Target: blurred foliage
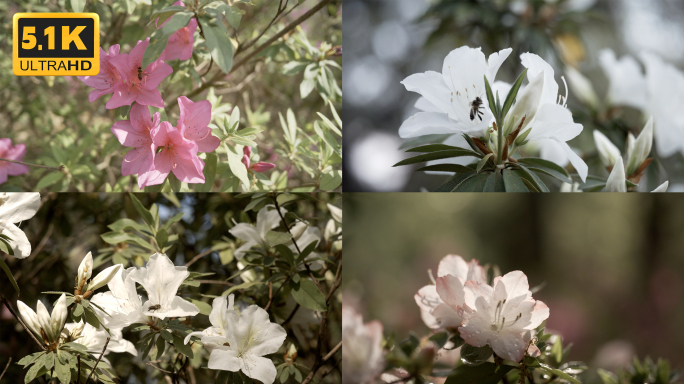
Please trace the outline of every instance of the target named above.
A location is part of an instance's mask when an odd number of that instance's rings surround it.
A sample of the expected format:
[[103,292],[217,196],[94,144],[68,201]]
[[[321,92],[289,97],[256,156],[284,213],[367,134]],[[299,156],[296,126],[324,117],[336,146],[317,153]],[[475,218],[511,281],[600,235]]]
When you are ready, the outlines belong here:
[[[200,155],[205,162],[206,185],[180,183],[171,175],[163,186],[149,187],[150,191],[230,191],[295,189],[299,191],[334,190],[341,185],[341,121],[336,119],[336,111],[341,109],[341,2],[333,1],[301,24],[295,21],[320,2],[312,0],[256,1],[223,3],[218,13],[231,47],[222,58],[217,57],[216,41],[207,42],[197,29],[192,59],[186,61],[170,60],[174,72],[159,85],[166,108],[151,108],[162,114],[162,119],[174,124],[179,115],[176,97],[187,96],[194,101],[208,99],[212,104],[212,128],[228,145],[220,146],[216,153]],[[89,191],[137,191],[135,176],[121,177],[121,163],[126,150],[109,130],[115,121],[128,119],[128,108],[105,109],[108,94],[89,104],[88,93],[92,90],[75,77],[19,77],[12,73],[12,17],[15,12],[71,12],[74,6],[84,7],[83,12],[95,12],[100,16],[101,46],[105,49],[114,44],[121,44],[121,53],[127,53],[140,40],[161,34],[153,21],[164,8],[172,5],[172,0],[156,0],[150,6],[131,0],[79,1],[11,0],[0,3],[0,50],[4,53],[0,59],[0,137],[12,139],[14,144],[26,143],[27,152],[23,162],[57,167],[64,164],[67,169],[60,171],[32,168],[29,174],[11,178],[0,190]],[[257,145],[251,162],[264,161],[275,163],[276,167],[267,174],[244,172],[239,161],[230,167],[230,155],[242,159],[242,145]],[[295,126],[281,126],[277,115],[293,113]],[[232,115],[237,118],[244,132],[231,132],[235,125],[224,126]],[[268,45],[268,40],[289,25],[294,28]]]
[[[232,253],[242,243],[227,232],[238,222],[255,223],[256,210],[273,201],[274,195],[192,194],[153,193],[135,195],[84,193],[80,194],[48,194],[42,196],[42,205],[36,216],[21,225],[33,247],[33,254],[22,261],[6,255],[1,255],[10,267],[21,289],[18,299],[11,285],[3,283],[0,292],[13,303],[19,299],[33,306],[38,299],[50,304],[55,298],[42,293],[48,291],[73,291],[74,276],[83,256],[89,251],[93,252],[95,271],[113,262],[131,266],[142,266],[154,251],[163,250],[176,265],[191,263],[189,277],[178,291],[199,307],[201,314],[193,318],[190,327],[200,330],[210,326],[208,317],[212,299],[220,295],[234,293],[236,304],[242,308],[254,304],[265,308],[273,295],[273,301],[268,310],[272,320],[284,326],[288,334],[280,353],[272,355],[282,383],[302,382],[316,362],[320,364],[317,382],[330,383],[340,382],[340,371],[333,367],[340,357],[339,351],[326,361],[321,362],[322,355],[332,350],[341,338],[341,307],[338,295],[333,295],[325,312],[311,311],[311,305],[294,294],[311,277],[316,279],[324,294],[335,287],[335,272],[341,264],[341,250],[332,245],[336,238],[322,239],[315,248],[308,249],[318,253],[317,259],[324,261],[323,267],[309,273],[303,270],[297,272],[299,284],[283,282],[282,277],[291,272],[284,260],[274,261],[271,253],[254,248],[238,264]],[[289,211],[285,217],[288,227],[302,220],[323,231],[331,216],[326,203],[340,205],[340,195],[321,193],[312,195],[284,194],[277,196],[279,204]],[[14,362],[38,349],[31,338],[3,306],[0,318],[0,356],[13,358],[5,377],[10,382],[22,382],[26,371]],[[125,353],[109,353],[107,357],[121,383],[139,383],[163,381],[163,374],[143,361],[140,351],[137,358]],[[204,369],[209,353],[196,342],[190,351],[180,349],[186,355],[198,383],[213,382],[218,371]],[[139,332],[140,327],[127,327],[123,329],[124,339],[150,346],[153,339]],[[172,363],[179,354],[169,347],[163,357],[157,352],[157,363],[162,366]],[[283,224],[272,230],[286,232]],[[152,237],[148,226],[156,228]],[[322,380],[320,371],[328,373]]]

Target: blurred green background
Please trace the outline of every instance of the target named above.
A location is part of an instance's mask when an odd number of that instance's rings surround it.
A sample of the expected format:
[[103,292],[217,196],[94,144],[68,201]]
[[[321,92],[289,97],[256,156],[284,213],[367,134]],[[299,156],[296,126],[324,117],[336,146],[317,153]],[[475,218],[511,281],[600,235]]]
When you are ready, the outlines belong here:
[[486,194],[423,194],[411,193],[369,194],[355,193],[345,195],[345,245],[350,256],[345,262],[343,286],[346,301],[358,308],[366,321],[377,319],[384,323],[386,337],[396,332],[396,339],[403,339],[413,330],[420,336],[428,335],[429,330],[423,323],[413,297],[419,288],[430,283],[428,268],[436,274],[438,262],[447,254],[461,255],[465,260],[477,259],[483,264],[496,263],[503,273],[520,269],[527,275],[531,287],[546,283],[545,287],[533,296],[551,307],[547,328],[561,333],[565,340],[575,344],[568,360],[583,360],[593,367],[615,368],[630,362],[633,355],[667,358],[675,368],[684,369],[684,262],[682,229],[684,225],[684,198],[658,194],[636,196],[616,195],[494,196]]

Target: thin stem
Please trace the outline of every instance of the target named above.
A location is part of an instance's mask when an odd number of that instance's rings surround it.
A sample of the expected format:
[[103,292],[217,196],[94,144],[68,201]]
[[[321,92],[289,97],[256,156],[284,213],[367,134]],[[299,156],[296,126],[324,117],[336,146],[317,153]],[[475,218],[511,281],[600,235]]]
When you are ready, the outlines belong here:
[[24,328],[34,340],[41,348],[41,349],[46,350],[46,347],[39,341],[38,340],[33,333],[16,313],[7,299],[1,294],[0,295],[0,299],[10,312]]
[[295,306],[295,307],[285,321],[279,325],[283,326],[289,322],[290,321],[291,321],[297,311],[300,307],[299,303],[298,302]]
[[503,135],[503,127],[498,126],[498,125],[495,121],[494,126],[497,130],[498,145],[497,146],[497,164],[501,164],[504,162],[503,157],[503,148],[504,144]]
[[209,254],[214,251],[213,249],[209,248],[209,249],[199,254],[192,259],[187,263],[186,263],[185,267],[189,267],[190,266],[198,260],[203,257]]
[[12,357],[10,357],[6,365],[6,366],[3,371],[0,375],[0,381],[8,369],[9,366],[12,360]]
[[104,354],[108,344],[110,340],[110,337],[108,337],[104,346],[102,352],[96,362],[90,374],[87,378],[85,384],[87,384],[87,383],[92,375],[95,371],[100,361]]
[[35,164],[28,163],[20,161],[13,160],[2,158],[0,158],[0,161],[4,161],[28,166],[52,170],[55,171],[62,171],[66,168],[65,167],[64,165],[60,165],[59,167],[53,167]]
[[81,361],[81,354],[77,355],[77,363],[78,361],[77,368],[77,384],[80,384],[80,379]]
[[325,362],[329,359],[340,349],[342,345],[342,341],[340,341],[323,359],[323,362]]

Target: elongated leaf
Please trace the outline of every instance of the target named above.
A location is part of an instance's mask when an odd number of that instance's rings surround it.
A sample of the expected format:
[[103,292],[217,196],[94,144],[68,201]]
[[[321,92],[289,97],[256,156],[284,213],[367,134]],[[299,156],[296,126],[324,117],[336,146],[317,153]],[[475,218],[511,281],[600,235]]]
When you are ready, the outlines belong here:
[[471,172],[458,174],[445,183],[439,187],[433,192],[450,192],[457,188],[459,185],[469,178],[470,178],[478,174],[474,170]]
[[425,153],[441,151],[446,150],[458,150],[463,148],[442,144],[428,144],[430,145],[425,145],[413,148],[406,150],[406,152],[412,152]]
[[525,69],[521,74],[516,80],[512,86],[504,102],[503,108],[501,112],[501,118],[503,119],[507,114],[515,100],[519,91],[528,69]]
[[496,384],[510,371],[518,368],[507,365],[500,365],[497,370],[497,367],[495,363],[487,362],[481,365],[473,366],[464,364],[457,367],[447,378],[445,384],[463,384],[467,383],[488,384]]
[[489,175],[484,173],[482,174],[478,174],[466,180],[457,187],[453,192],[482,192]]
[[157,26],[159,26],[165,22],[165,21],[176,13],[184,11],[188,9],[181,5],[182,6],[170,6],[157,11],[153,13],[150,17],[150,23],[157,21]]
[[546,193],[550,192],[548,188],[542,180],[540,179],[538,175],[520,163],[516,165],[521,171],[520,176],[525,180],[529,182],[534,186],[537,191]]
[[482,152],[473,140],[468,134],[464,133],[463,132],[463,136],[466,141],[472,149],[474,151],[483,155],[484,155]]
[[187,12],[176,12],[165,26],[157,30],[150,38],[149,44],[144,53],[142,65],[144,69],[151,63],[158,59],[164,50],[171,35],[181,28],[186,27],[193,15],[193,13]]
[[492,349],[488,344],[483,347],[476,347],[466,344],[462,346],[460,354],[462,360],[467,361],[471,365],[478,365],[486,362],[493,353]]
[[504,168],[503,173],[503,178],[506,189],[506,192],[529,192],[528,188],[527,188],[522,180],[512,171]]
[[320,291],[314,282],[308,279],[304,279],[299,281],[298,287],[292,289],[292,295],[298,303],[304,307],[317,311],[325,312],[327,308],[324,295]]
[[437,160],[458,157],[467,157],[471,156],[481,158],[483,156],[472,151],[463,149],[455,149],[449,150],[438,151],[417,156],[403,160],[392,166],[394,167],[411,164],[419,163],[432,160]]
[[284,232],[268,231],[265,237],[266,242],[271,246],[274,247],[274,246],[286,243],[292,239],[292,235],[288,232]]
[[189,358],[193,358],[194,354],[190,345],[191,344],[186,345],[183,341],[183,339],[176,334],[174,332],[173,337],[174,343],[174,347],[183,354],[189,357]]
[[0,258],[0,268],[2,268],[10,282],[18,294],[19,294],[20,290],[9,268],[2,258]]
[[483,189],[483,192],[506,192],[502,174],[500,170],[496,170],[496,172],[492,173],[488,178]]
[[486,93],[490,109],[490,110],[495,117],[497,122],[499,121],[500,117],[499,112],[496,107],[496,104],[491,87],[487,78],[486,75],[484,77]]
[[86,1],[84,0],[71,0],[70,2],[73,12],[78,13],[82,13],[85,6]]
[[36,191],[41,190],[48,187],[53,185],[58,182],[64,179],[65,174],[61,172],[52,172],[40,179],[35,188]]
[[564,372],[544,364],[540,364],[542,369],[551,375],[554,375],[564,380],[566,380],[572,383],[577,384],[582,384],[582,383],[570,375]]
[[134,194],[130,193],[129,195],[132,201],[133,205],[136,210],[141,216],[143,220],[147,225],[154,229],[155,222],[150,211],[146,209]]
[[437,164],[423,167],[416,170],[417,171],[423,171],[444,172],[461,173],[472,172],[473,169],[462,165],[456,164],[451,164],[445,163],[447,164]]
[[228,36],[228,32],[222,21],[220,12],[210,12],[210,8],[206,8],[207,13],[200,18],[199,22],[202,26],[204,37],[208,48],[214,61],[223,72],[227,74],[232,70],[233,60],[234,51],[232,43]]
[[216,177],[217,169],[218,159],[215,153],[208,153],[205,162],[205,166],[203,171],[205,178],[205,184],[196,184],[194,189],[198,192],[210,192]]
[[531,170],[541,172],[556,178],[562,181],[567,183],[572,184],[572,180],[570,176],[566,170],[562,167],[550,161],[538,158],[524,158],[517,161],[524,165]]
[[479,161],[476,168],[476,172],[479,173],[480,173],[483,168],[487,163],[491,156],[492,158],[493,154],[494,153],[489,153]]

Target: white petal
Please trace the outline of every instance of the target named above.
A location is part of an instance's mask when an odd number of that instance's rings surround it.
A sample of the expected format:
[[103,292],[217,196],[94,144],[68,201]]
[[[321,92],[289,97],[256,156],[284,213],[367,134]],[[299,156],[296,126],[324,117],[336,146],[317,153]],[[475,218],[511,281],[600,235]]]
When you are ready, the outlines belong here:
[[[281,224],[281,220],[280,215],[273,205],[267,205],[258,212],[256,225],[257,231],[262,239],[264,239],[267,232],[277,227]],[[284,208],[280,208],[280,213],[283,215],[288,212]]]
[[443,303],[436,291],[436,285],[428,285],[421,288],[414,296],[415,302],[419,306],[421,313],[421,317],[425,324],[430,328],[439,328],[437,321],[433,315],[431,314],[433,310]]
[[632,56],[625,56],[618,60],[613,51],[609,49],[604,49],[599,54],[599,61],[601,66],[609,81],[609,87],[607,96],[608,102],[614,105],[629,106],[643,111],[647,105],[647,86],[646,79],[638,62]]
[[38,321],[37,314],[29,307],[21,301],[17,299],[17,306],[20,314],[24,322],[29,328],[32,331],[37,335],[40,336],[40,325]]
[[588,174],[588,166],[581,157],[576,154],[572,148],[566,143],[560,143],[564,151],[570,162],[578,173],[583,182],[586,182],[586,178]]
[[246,374],[250,378],[259,380],[264,384],[272,384],[275,380],[277,373],[274,363],[270,359],[253,355],[249,355],[240,360],[242,364],[241,368],[242,372]]
[[[162,305],[159,312],[163,313],[172,310],[177,291],[181,284],[189,275],[186,267],[176,267],[166,255],[156,253],[151,256],[145,268],[141,268],[135,271],[131,272],[131,278],[143,286],[147,292],[149,301],[152,305],[157,304]],[[145,305],[144,310],[148,309],[150,305]],[[149,312],[142,312],[150,317]]]
[[53,331],[54,335],[59,335],[64,325],[66,318],[67,314],[66,297],[63,293],[56,302],[51,315],[51,324]]
[[445,84],[441,74],[432,70],[427,72],[414,74],[408,77],[401,82],[408,91],[419,93],[429,104],[435,107],[436,112],[447,113],[452,112],[451,99],[451,89]]
[[593,133],[595,142],[599,155],[600,159],[604,166],[609,167],[613,167],[618,159],[621,155],[620,151],[604,134],[597,130],[594,130]]
[[342,224],[342,218],[343,213],[342,209],[335,206],[329,203],[327,205],[333,219],[334,220],[338,223]]
[[255,305],[251,305],[241,312],[238,323],[232,330],[236,335],[239,345],[243,345],[240,340],[243,340],[251,346],[249,349],[250,353],[260,356],[277,352],[284,341],[287,334],[283,327],[270,321],[268,313],[263,309]]
[[447,275],[442,277],[438,277],[436,281],[437,292],[443,302],[448,305],[454,310],[465,303],[463,280],[457,277],[451,275]]
[[423,112],[418,112],[404,121],[399,130],[399,136],[402,138],[411,138],[425,135],[436,134],[450,134],[460,132],[465,132],[468,128],[468,124],[458,124],[458,122],[450,120],[445,113]]
[[562,142],[566,142],[574,138],[580,134],[583,128],[581,124],[574,123],[571,112],[565,108],[557,104],[542,104],[539,109],[532,125],[531,131],[527,138],[530,141],[550,138]]
[[87,290],[95,290],[107,284],[116,274],[118,272],[123,268],[122,264],[117,264],[112,266],[111,266],[102,271],[97,275],[92,280],[88,285]]
[[521,334],[515,333],[502,333],[491,339],[490,345],[496,354],[504,359],[519,362],[523,357],[528,345],[523,338]]
[[43,330],[50,341],[55,341],[55,334],[54,334],[50,323],[51,321],[50,315],[43,303],[40,301],[38,301],[36,307],[36,311],[38,323]]
[[460,278],[465,281],[467,276],[469,266],[467,262],[460,256],[456,255],[448,255],[441,259],[438,268],[437,277],[443,277],[441,276],[451,275]]
[[158,310],[146,310],[153,304],[149,301],[143,304],[143,314],[147,316],[156,317],[164,320],[167,317],[177,317],[194,316],[199,313],[199,308],[190,302],[185,300],[179,296],[173,296],[170,303]]
[[230,233],[235,237],[254,245],[262,243],[262,239],[255,227],[249,224],[245,223],[237,223],[233,228],[229,229],[229,233]]
[[653,137],[653,117],[650,117],[645,126],[634,143],[634,146],[629,156],[627,164],[626,173],[628,175],[632,175],[648,157],[652,149]]
[[80,287],[81,282],[87,281],[92,276],[93,261],[91,252],[88,252],[86,256],[82,260],[78,268],[77,274],[78,278],[78,283]]
[[669,185],[669,181],[665,181],[665,182],[652,191],[652,192],[656,193],[663,192],[667,192],[667,189]]
[[236,372],[240,370],[240,360],[237,356],[237,352],[231,349],[231,350],[216,349],[211,352],[208,362],[208,368],[216,370],[225,370],[229,371]]
[[622,157],[619,158],[608,178],[607,183],[605,188],[606,192],[626,192],[626,179]]
[[556,104],[557,100],[559,87],[555,80],[553,68],[539,56],[531,53],[523,53],[521,56],[522,65],[528,68],[527,77],[530,82],[543,71],[545,77],[544,82],[544,87],[541,98],[540,104]]
[[432,313],[432,315],[436,320],[439,327],[448,328],[457,328],[462,325],[462,318],[458,314],[453,308],[446,304],[440,304]]
[[4,203],[0,204],[0,221],[12,223],[15,223],[32,218],[40,207],[40,196],[38,192],[24,193],[11,193],[0,193],[0,201],[4,200]]
[[447,55],[443,62],[442,75],[444,83],[454,92],[458,91],[463,92],[467,88],[471,93],[474,88],[477,94],[473,96],[479,96],[479,92],[484,89],[484,77],[487,70],[487,65],[485,57],[480,48],[472,48],[464,46],[453,50]]
[[598,107],[599,103],[599,99],[590,81],[580,72],[576,69],[568,65],[565,70],[569,84],[575,94],[577,94],[580,100],[594,109]]
[[507,48],[495,53],[491,54],[488,59],[488,68],[486,74],[488,80],[490,84],[494,83],[495,78],[497,73],[504,61],[508,58],[512,51],[512,48]]
[[430,102],[424,97],[420,97],[416,102],[414,105],[414,108],[418,109],[424,112],[430,112],[443,113],[443,111],[439,108]]
[[516,102],[507,115],[504,125],[506,134],[509,134],[518,128],[523,118],[525,118],[524,124],[522,125],[521,132],[524,132],[534,119],[539,109],[541,97],[544,87],[544,75],[541,73],[531,79],[529,85],[524,90],[520,90],[516,98]]
[[13,257],[20,259],[28,257],[31,253],[31,245],[28,239],[23,231],[14,224],[9,222],[0,223],[0,233],[8,236],[12,240],[8,242],[14,253]]

